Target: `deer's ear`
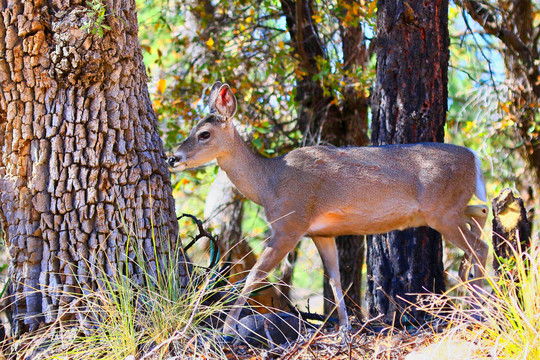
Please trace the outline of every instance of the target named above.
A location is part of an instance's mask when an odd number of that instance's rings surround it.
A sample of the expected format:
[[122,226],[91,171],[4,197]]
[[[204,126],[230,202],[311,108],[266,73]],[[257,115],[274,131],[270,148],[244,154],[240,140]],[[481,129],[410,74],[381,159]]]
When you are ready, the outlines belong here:
[[209,108],[210,112],[215,112],[216,110],[215,106],[219,91],[223,84],[219,81],[217,81],[213,86],[211,89],[208,100],[207,104]]
[[235,114],[237,107],[237,101],[231,89],[228,84],[223,84],[220,88],[215,101],[215,108],[219,114],[224,116],[229,119]]

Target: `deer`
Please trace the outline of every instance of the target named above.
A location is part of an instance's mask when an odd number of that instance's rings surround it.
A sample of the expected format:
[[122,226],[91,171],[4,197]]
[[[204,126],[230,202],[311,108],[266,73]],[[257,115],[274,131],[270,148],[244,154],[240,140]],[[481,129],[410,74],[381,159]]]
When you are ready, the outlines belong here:
[[[462,281],[480,288],[482,281],[480,272],[485,266],[489,248],[481,238],[488,212],[485,186],[479,158],[471,149],[455,145],[442,143],[423,143],[359,147],[308,146],[295,149],[282,156],[268,158],[252,151],[237,130],[232,120],[237,110],[237,100],[229,85],[218,81],[212,86],[208,99],[209,114],[197,123],[167,162],[174,169],[179,171],[198,167],[215,160],[239,191],[248,199],[262,206],[271,230],[271,235],[255,265],[250,271],[234,306],[228,314],[223,327],[224,334],[233,334],[242,307],[253,290],[305,236],[313,240],[328,274],[338,314],[340,331],[348,332],[350,328],[340,277],[335,237],[341,235],[360,235],[379,234],[411,227],[428,226],[439,232],[445,240],[462,250],[464,254],[458,273]],[[469,205],[474,195],[483,204]]]

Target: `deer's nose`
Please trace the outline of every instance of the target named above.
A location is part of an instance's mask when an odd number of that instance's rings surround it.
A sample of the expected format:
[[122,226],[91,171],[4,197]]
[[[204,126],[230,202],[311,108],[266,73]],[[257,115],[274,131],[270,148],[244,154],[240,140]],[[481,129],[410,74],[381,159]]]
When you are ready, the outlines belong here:
[[174,167],[175,163],[177,162],[177,158],[174,156],[172,156],[167,159],[167,164],[168,162],[169,166]]

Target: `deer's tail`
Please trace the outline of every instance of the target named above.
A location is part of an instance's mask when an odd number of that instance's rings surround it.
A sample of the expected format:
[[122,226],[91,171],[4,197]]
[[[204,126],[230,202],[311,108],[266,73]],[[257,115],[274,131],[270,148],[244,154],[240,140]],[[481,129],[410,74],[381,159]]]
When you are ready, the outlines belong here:
[[479,200],[483,202],[487,202],[486,190],[484,180],[484,178],[481,167],[481,162],[477,154],[473,153],[475,157],[476,179],[476,185],[475,194]]

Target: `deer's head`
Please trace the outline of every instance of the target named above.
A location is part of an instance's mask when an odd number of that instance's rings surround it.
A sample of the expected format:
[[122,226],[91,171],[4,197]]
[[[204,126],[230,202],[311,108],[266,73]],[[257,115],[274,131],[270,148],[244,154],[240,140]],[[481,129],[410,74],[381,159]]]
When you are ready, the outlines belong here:
[[192,129],[188,137],[167,161],[170,166],[180,170],[197,167],[209,162],[223,155],[230,149],[234,134],[234,126],[231,120],[235,113],[237,108],[237,101],[229,85],[216,82],[213,86],[209,95],[208,106],[210,110],[210,114],[198,122],[196,126]]

